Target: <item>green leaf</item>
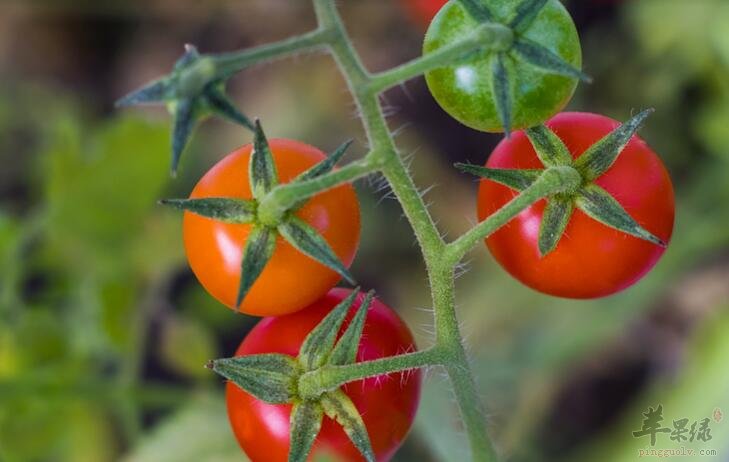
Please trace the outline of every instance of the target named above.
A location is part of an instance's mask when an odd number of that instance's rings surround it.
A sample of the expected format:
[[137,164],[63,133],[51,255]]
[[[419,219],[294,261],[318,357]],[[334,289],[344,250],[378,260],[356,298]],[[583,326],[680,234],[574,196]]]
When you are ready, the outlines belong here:
[[572,165],[573,160],[569,150],[558,136],[550,129],[542,124],[525,130],[525,132],[536,152],[539,158],[545,167],[565,165]]
[[238,110],[233,103],[225,94],[221,85],[209,85],[203,94],[208,107],[214,113],[228,120],[246,127],[251,130],[255,130],[255,127],[248,117]]
[[375,292],[369,291],[353,318],[337,343],[328,359],[327,363],[333,365],[343,365],[350,364],[355,362],[368,310]]
[[251,231],[248,237],[243,254],[241,266],[241,278],[235,307],[237,311],[248,292],[264,269],[274,252],[276,243],[276,236],[274,230],[264,227],[254,227]]
[[201,216],[213,219],[217,221],[234,224],[246,224],[254,221],[256,205],[254,201],[250,200],[227,198],[197,198],[195,199],[166,199],[160,200],[160,204],[170,206],[179,210],[188,211]]
[[549,199],[544,211],[539,231],[538,245],[541,256],[545,256],[555,249],[561,238],[571,218],[574,208],[574,202],[570,199],[554,197]]
[[358,290],[353,290],[350,295],[336,306],[307,336],[301,346],[298,358],[304,369],[308,371],[316,369],[325,364],[331,352],[338,333],[343,323],[359,292]]
[[322,406],[316,402],[305,401],[294,404],[290,418],[290,446],[288,462],[305,462],[316,438],[321,428],[323,417],[323,413]]
[[592,81],[591,77],[581,71],[565,61],[559,56],[541,45],[523,38],[518,38],[512,48],[523,61],[550,73],[578,79],[588,83]]
[[316,230],[298,217],[292,216],[278,226],[279,233],[293,246],[301,252],[337,272],[351,284],[356,284],[356,283],[346,267],[339,259],[327,242]]
[[196,121],[195,112],[195,105],[193,99],[188,98],[179,100],[173,105],[174,109],[173,112],[174,118],[172,136],[172,156],[171,171],[173,175],[176,173],[181,155],[188,141]]
[[321,404],[326,415],[341,425],[352,442],[368,462],[372,462],[376,461],[367,430],[361,416],[349,397],[339,389],[322,395]]
[[259,120],[256,120],[255,125],[254,148],[250,157],[249,172],[251,190],[255,199],[259,200],[274,187],[278,184],[278,175],[271,151]]
[[495,18],[493,14],[488,7],[483,1],[479,0],[459,0],[461,5],[467,12],[474,19],[479,22],[493,22]]
[[575,168],[580,172],[587,181],[592,181],[600,176],[611,167],[619,155],[633,136],[639,129],[648,116],[654,112],[654,109],[646,109],[618,127],[586,150],[581,156],[577,158],[574,164]]
[[124,107],[142,104],[155,104],[170,101],[174,98],[174,87],[169,78],[163,78],[152,82],[126,95],[115,102],[115,107]]
[[608,192],[595,184],[591,184],[581,189],[576,199],[576,203],[577,207],[589,216],[605,225],[639,238],[653,243],[665,248],[667,244],[662,240],[640,226]]
[[543,170],[539,169],[495,169],[469,164],[456,163],[455,167],[466,173],[469,173],[501,184],[518,191],[522,191],[528,187],[542,174]]
[[494,56],[492,63],[492,91],[495,98],[496,108],[502,123],[506,137],[509,137],[511,130],[511,101],[512,101],[509,82],[509,77],[505,62],[505,58],[503,53],[499,53]]
[[529,27],[548,1],[549,0],[523,0],[516,9],[515,17],[510,21],[509,26],[516,32],[523,32]]
[[208,363],[207,367],[223,377],[233,382],[239,387],[262,401],[273,404],[280,404],[291,403],[296,397],[297,382],[300,374],[300,369],[296,360],[290,356],[274,353],[266,353],[213,360]]

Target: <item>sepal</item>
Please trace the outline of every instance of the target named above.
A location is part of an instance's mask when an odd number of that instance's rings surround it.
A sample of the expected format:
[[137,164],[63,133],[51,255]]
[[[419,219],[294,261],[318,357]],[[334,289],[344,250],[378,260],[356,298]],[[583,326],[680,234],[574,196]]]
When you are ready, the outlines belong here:
[[592,218],[605,225],[660,246],[666,247],[667,243],[646,230],[632,218],[616,199],[615,199],[605,190],[595,184],[591,184],[582,188],[579,192],[576,198],[576,204],[579,209]]
[[505,135],[508,139],[511,131],[512,106],[512,100],[508,70],[506,66],[506,57],[504,53],[497,53],[492,60],[492,91],[494,96],[496,108],[503,126]]
[[267,403],[278,404],[290,403],[296,396],[298,378],[300,374],[299,366],[294,358],[282,354],[270,353],[211,360],[206,367],[234,383],[239,387],[257,398]]
[[265,268],[266,265],[271,258],[275,250],[276,240],[276,231],[266,227],[257,226],[252,229],[249,235],[243,252],[243,256],[241,264],[241,274],[238,294],[237,295],[235,309],[239,310],[240,306],[248,292]]
[[354,290],[349,296],[338,304],[306,337],[300,348],[298,359],[306,371],[314,370],[320,367],[326,363],[330,355],[338,333],[343,323],[359,292],[358,290]]
[[318,231],[296,216],[292,215],[278,225],[278,231],[291,245],[304,254],[333,270],[339,274],[351,284],[356,284],[355,280],[346,267]]
[[344,332],[332,351],[328,359],[327,364],[334,365],[342,365],[351,364],[355,362],[368,310],[374,295],[374,291],[369,291],[362,302],[355,315]]
[[509,26],[516,32],[519,33],[525,31],[531,24],[544,7],[549,0],[524,0],[518,5],[514,18],[509,22]]
[[529,128],[524,131],[531,143],[540,160],[545,167],[565,165],[572,165],[573,160],[569,150],[561,139],[551,130],[542,124],[534,127]]
[[643,111],[624,123],[590,147],[579,157],[575,160],[575,166],[587,181],[591,181],[599,177],[609,169],[630,140],[636,133],[650,114],[654,113],[654,109],[650,108]]
[[251,200],[228,198],[196,198],[194,199],[166,199],[160,200],[160,204],[170,206],[176,209],[190,212],[203,217],[210,218],[216,221],[233,224],[245,224],[252,223],[255,219],[256,203]]
[[259,120],[256,119],[253,146],[253,150],[250,156],[249,167],[249,171],[250,187],[254,198],[259,200],[274,187],[278,184],[278,176],[276,166],[266,137]]
[[539,169],[496,169],[478,166],[471,164],[456,163],[455,167],[464,172],[499,183],[517,191],[521,191],[527,188],[542,174],[543,170]]
[[375,462],[375,457],[367,429],[359,412],[351,400],[345,393],[340,390],[336,390],[324,394],[321,399],[321,404],[325,414],[330,418],[334,420],[342,426],[345,432],[354,445],[368,462]]
[[324,413],[320,403],[312,401],[303,401],[294,403],[290,417],[290,444],[288,462],[305,462],[307,459],[316,438],[321,428]]
[[548,49],[539,44],[521,37],[514,42],[513,49],[521,60],[545,71],[550,73],[578,79],[587,83],[592,83],[592,78],[580,70],[576,68]]
[[563,235],[572,215],[574,209],[574,205],[571,199],[556,196],[549,199],[543,213],[543,216],[540,225],[538,240],[538,245],[541,257],[545,256],[555,249]]

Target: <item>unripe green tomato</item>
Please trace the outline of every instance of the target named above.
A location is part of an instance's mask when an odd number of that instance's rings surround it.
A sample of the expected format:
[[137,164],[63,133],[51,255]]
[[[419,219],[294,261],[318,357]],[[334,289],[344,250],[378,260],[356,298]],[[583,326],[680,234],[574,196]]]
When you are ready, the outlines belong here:
[[[430,91],[440,106],[455,119],[472,128],[488,132],[503,132],[504,128],[498,113],[492,89],[492,62],[496,55],[494,51],[485,48],[469,55],[457,64],[439,68],[426,73],[426,81]],[[540,124],[562,110],[572,97],[577,84],[576,78],[553,74],[524,61],[512,49],[506,52],[506,67],[508,72],[511,97],[511,129],[516,130]],[[558,0],[549,0],[526,30],[515,34],[515,39],[522,37],[546,48],[576,68],[581,69],[581,48],[576,28],[568,12]],[[426,33],[423,50],[424,55],[463,39],[479,25],[478,21],[470,16],[458,0],[451,0],[436,15]],[[516,7],[520,4],[520,0],[479,0],[489,7],[499,23],[506,24],[514,17]]]

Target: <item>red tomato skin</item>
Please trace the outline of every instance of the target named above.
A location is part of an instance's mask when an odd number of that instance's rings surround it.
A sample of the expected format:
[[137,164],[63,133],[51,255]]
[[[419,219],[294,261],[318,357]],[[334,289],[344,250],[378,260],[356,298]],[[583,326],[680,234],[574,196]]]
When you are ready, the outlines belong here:
[[[556,249],[545,257],[540,257],[538,249],[538,231],[546,201],[541,200],[521,213],[506,225],[486,239],[486,243],[493,256],[511,275],[526,285],[543,293],[566,298],[589,299],[611,295],[627,288],[643,277],[657,262],[664,252],[664,248],[613,229],[599,223],[576,209]],[[634,136],[611,167],[595,182],[610,193],[641,226],[668,243],[672,235],[675,209],[673,188],[668,172],[660,159],[641,138]],[[586,149],[618,126],[619,122],[600,115],[573,112],[559,114],[546,123],[563,141],[575,158],[579,157]],[[499,144],[486,163],[489,168],[544,168],[523,131],[519,131]],[[509,188],[488,180],[481,180],[478,198],[478,216],[482,221],[518,194]]]
[[[342,387],[363,416],[378,462],[388,461],[400,446],[412,424],[420,397],[421,373],[417,370],[374,377],[350,383]],[[228,413],[233,431],[240,445],[252,462],[286,462],[288,458],[290,405],[275,405],[261,402],[229,381],[226,389]],[[244,339],[236,352],[236,356],[274,352],[296,356],[305,337],[338,303],[350,294],[350,290],[337,288],[304,310],[284,316],[263,318]],[[405,353],[416,349],[412,335],[407,326],[395,312],[375,298],[369,308],[357,357],[358,362]],[[363,461],[364,459],[350,441],[339,424],[326,417],[311,454],[326,453],[335,456],[340,461]],[[346,326],[364,297],[360,293],[340,334]]]
[[[287,314],[303,308],[325,295],[341,278],[337,273],[300,252],[279,236],[274,254],[240,306],[242,312],[258,316]],[[242,251],[252,227],[247,224],[228,224],[185,212],[183,219],[183,237],[187,259],[194,274],[209,293],[226,306],[234,307],[240,281]],[[359,204],[352,184],[345,184],[316,195],[297,211],[296,215],[313,227],[322,235],[343,263],[348,267],[353,260],[359,243],[360,229]],[[213,197],[231,197],[249,199],[253,196],[249,185],[248,164],[253,145],[249,144],[237,149],[213,166],[199,181],[191,193],[190,198]],[[299,174],[325,158],[325,154],[316,148],[294,140],[270,139],[269,143],[277,170],[280,183],[287,183]]]

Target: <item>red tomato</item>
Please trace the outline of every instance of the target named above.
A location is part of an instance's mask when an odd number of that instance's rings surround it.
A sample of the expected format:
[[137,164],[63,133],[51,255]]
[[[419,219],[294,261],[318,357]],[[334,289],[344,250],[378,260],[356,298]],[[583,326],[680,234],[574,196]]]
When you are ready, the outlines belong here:
[[[625,289],[636,282],[652,268],[664,252],[664,248],[605,226],[576,209],[556,249],[542,259],[538,252],[538,230],[546,201],[541,200],[521,213],[506,225],[486,239],[487,246],[498,262],[514,277],[530,287],[544,293],[562,297],[586,299],[609,295]],[[674,224],[674,193],[669,175],[660,159],[643,140],[634,135],[612,167],[596,180],[597,184],[610,193],[639,224],[665,242],[669,242]],[[618,122],[604,116],[586,113],[561,113],[546,123],[562,140],[575,158],[579,157],[586,149],[618,126]],[[526,135],[521,130],[500,143],[486,163],[489,168],[535,169],[543,167]],[[509,188],[488,180],[482,180],[480,184],[478,210],[480,220],[484,219],[518,194]]]
[[[261,316],[287,314],[303,308],[326,294],[341,279],[337,273],[298,251],[279,236],[274,254],[242,303],[241,310],[246,313]],[[251,229],[250,225],[228,224],[185,212],[183,223],[184,244],[190,266],[201,283],[210,294],[229,307],[234,307],[240,280],[242,250]],[[359,242],[360,224],[359,206],[353,186],[346,184],[319,194],[310,199],[296,214],[320,232],[343,263],[348,266],[352,262]],[[201,179],[191,193],[190,198],[219,197],[252,198],[248,175],[248,166],[252,145],[248,144],[234,151],[211,168]],[[285,183],[325,158],[325,154],[311,146],[293,140],[273,139],[269,143],[281,183]]]
[[432,19],[444,4],[446,4],[448,0],[404,0],[404,5],[414,19],[425,27],[430,23]]
[[[343,388],[363,417],[378,461],[388,461],[401,444],[413,421],[420,396],[421,376],[419,369],[414,371],[384,375],[347,384]],[[261,402],[229,381],[227,388],[227,403],[229,418],[235,435],[244,451],[253,462],[287,462],[289,447],[289,419],[292,405],[274,405]],[[304,339],[329,311],[351,293],[347,289],[334,289],[323,298],[304,310],[289,315],[263,318],[245,338],[236,352],[236,356],[274,352],[296,356]],[[392,309],[375,298],[368,311],[356,361],[372,360],[415,350],[414,340],[408,327]],[[352,444],[340,425],[326,417],[311,454],[330,453],[342,461],[360,461],[364,459]],[[360,295],[350,311],[350,318],[364,297]]]

